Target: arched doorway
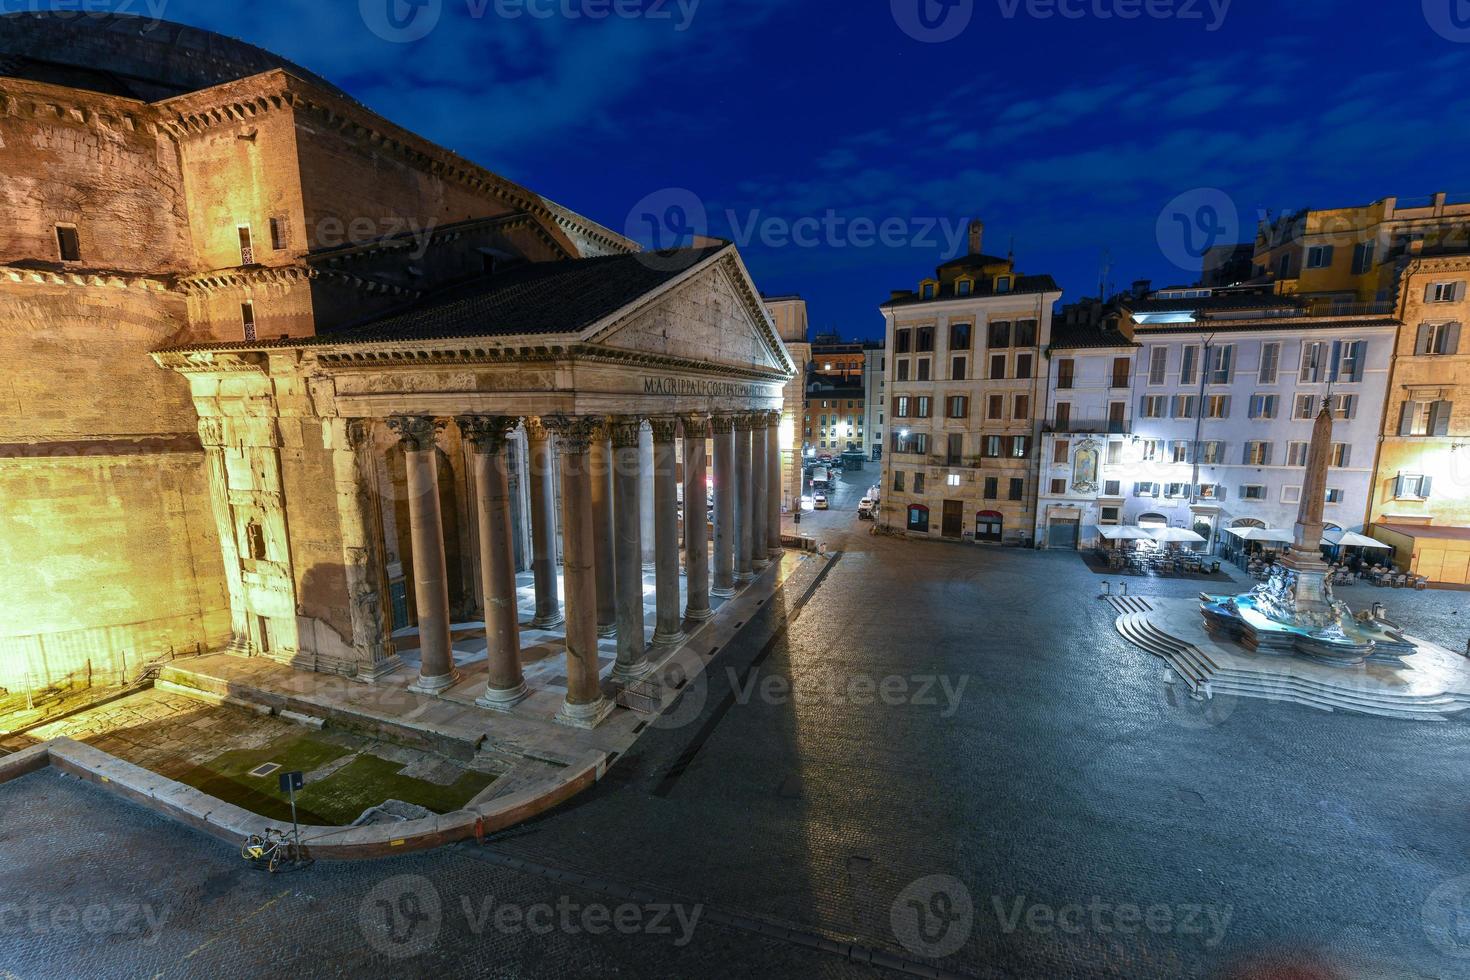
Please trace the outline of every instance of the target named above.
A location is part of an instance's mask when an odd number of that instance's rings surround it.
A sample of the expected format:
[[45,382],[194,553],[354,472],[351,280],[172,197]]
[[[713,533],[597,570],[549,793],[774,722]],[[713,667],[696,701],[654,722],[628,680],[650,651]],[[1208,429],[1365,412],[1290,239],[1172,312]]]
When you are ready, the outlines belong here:
[[1003,515],[999,512],[987,510],[977,512],[975,537],[976,541],[982,541],[1000,543],[1003,537]]
[[908,509],[908,517],[907,530],[912,531],[927,533],[929,526],[929,507],[919,504],[913,504]]
[[1267,527],[1262,521],[1252,518],[1241,518],[1233,521],[1231,527],[1251,528],[1249,527],[1262,528]]
[[1147,513],[1140,516],[1137,521],[1137,526],[1144,529],[1163,528],[1168,527],[1168,520],[1164,515],[1156,513]]

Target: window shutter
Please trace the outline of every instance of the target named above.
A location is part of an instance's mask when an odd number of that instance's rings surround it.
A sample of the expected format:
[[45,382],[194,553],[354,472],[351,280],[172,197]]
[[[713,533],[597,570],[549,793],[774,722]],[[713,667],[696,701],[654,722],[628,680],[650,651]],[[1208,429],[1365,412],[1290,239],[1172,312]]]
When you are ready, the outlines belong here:
[[1467,282],[1463,280],[1456,283],[1454,291],[1454,297],[1456,302],[1463,302],[1467,293]]
[[1368,341],[1358,341],[1356,344],[1356,356],[1354,362],[1352,376],[1349,380],[1357,382],[1362,380],[1367,357]]
[[1428,435],[1439,436],[1447,435],[1452,402],[1440,400],[1432,403],[1430,412],[1429,427]]
[[1461,325],[1458,321],[1447,325],[1447,335],[1444,353],[1449,354],[1454,354],[1458,353],[1458,344]]
[[1420,497],[1426,499],[1430,498],[1431,488],[1431,477],[1427,476],[1422,476],[1420,484]]
[[1242,485],[1239,489],[1239,492],[1243,499],[1246,498],[1247,490],[1246,486]]
[[1426,284],[1424,296],[1424,302],[1428,303],[1433,301],[1434,289],[1434,283]]
[[1416,355],[1423,355],[1429,353],[1430,341],[1432,330],[1430,324],[1422,324],[1418,327],[1414,351]]
[[1342,350],[1342,341],[1333,341],[1330,350],[1330,359],[1328,365],[1327,379],[1329,383],[1336,382],[1339,378],[1339,369]]
[[1265,443],[1262,447],[1262,456],[1261,454],[1262,465],[1271,465],[1271,455],[1273,447],[1271,443]]
[[1406,436],[1412,434],[1413,421],[1417,410],[1416,403],[1411,400],[1405,400],[1402,406],[1399,424],[1398,434]]
[[1403,496],[1404,480],[1404,476],[1401,474],[1394,478],[1394,487],[1393,494],[1395,498],[1399,498]]
[[1215,495],[1217,500],[1224,500],[1226,496],[1226,487],[1222,484],[1217,484],[1215,487]]
[[1227,395],[1222,398],[1220,418],[1228,418],[1230,414],[1231,396]]

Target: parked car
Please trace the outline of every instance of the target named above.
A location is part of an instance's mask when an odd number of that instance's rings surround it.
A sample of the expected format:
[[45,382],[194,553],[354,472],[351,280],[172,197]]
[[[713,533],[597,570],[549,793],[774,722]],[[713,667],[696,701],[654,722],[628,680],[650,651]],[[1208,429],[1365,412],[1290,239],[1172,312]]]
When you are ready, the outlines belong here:
[[859,502],[857,512],[859,519],[866,520],[873,519],[873,501],[865,496]]
[[828,499],[825,493],[819,493],[813,494],[813,501],[814,509],[823,510],[829,509]]

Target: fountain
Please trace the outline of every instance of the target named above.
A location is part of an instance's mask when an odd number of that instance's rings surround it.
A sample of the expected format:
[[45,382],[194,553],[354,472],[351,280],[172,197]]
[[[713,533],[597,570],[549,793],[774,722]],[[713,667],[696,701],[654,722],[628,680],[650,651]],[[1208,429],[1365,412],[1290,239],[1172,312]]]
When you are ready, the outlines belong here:
[[1286,654],[1297,653],[1328,664],[1357,665],[1369,659],[1399,663],[1402,656],[1412,654],[1416,648],[1400,634],[1366,614],[1356,617],[1345,603],[1333,597],[1329,566],[1321,559],[1320,550],[1332,428],[1329,398],[1325,397],[1314,424],[1293,543],[1268,580],[1245,594],[1233,596],[1201,595],[1201,614],[1210,633],[1238,641],[1257,651]]

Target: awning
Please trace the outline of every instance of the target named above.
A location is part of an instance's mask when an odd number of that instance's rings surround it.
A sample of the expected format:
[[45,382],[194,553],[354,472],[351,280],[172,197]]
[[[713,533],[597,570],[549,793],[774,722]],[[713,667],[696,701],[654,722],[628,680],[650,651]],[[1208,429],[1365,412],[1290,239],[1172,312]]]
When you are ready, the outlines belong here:
[[[1335,531],[1323,533],[1323,542],[1336,546],[1350,546],[1390,550],[1391,546],[1356,532],[1346,532]],[[1335,539],[1332,535],[1338,535]]]
[[1105,525],[1098,528],[1099,535],[1108,540],[1129,540],[1152,539],[1152,535],[1143,529],[1135,526],[1125,526]]
[[1295,540],[1293,532],[1281,529],[1277,529],[1253,527],[1231,527],[1223,530],[1243,540],[1249,541],[1291,543]]
[[1162,543],[1203,543],[1206,539],[1192,530],[1183,528],[1168,527],[1154,529],[1150,536],[1156,541]]

